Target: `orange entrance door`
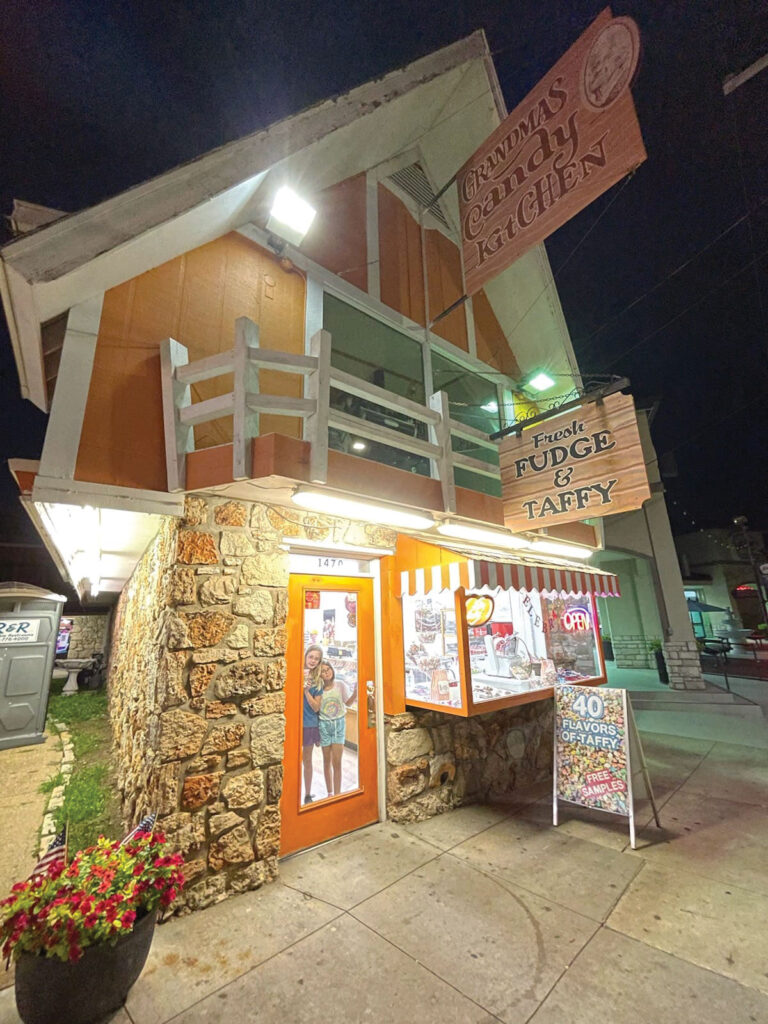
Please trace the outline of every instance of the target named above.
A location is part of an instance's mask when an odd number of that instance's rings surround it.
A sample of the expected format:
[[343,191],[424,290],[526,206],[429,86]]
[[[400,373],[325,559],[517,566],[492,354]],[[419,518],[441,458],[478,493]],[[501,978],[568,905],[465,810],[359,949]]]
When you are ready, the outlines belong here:
[[291,575],[289,583],[289,601],[286,696],[286,732],[283,793],[281,800],[281,855],[292,853],[378,820],[376,737],[372,690],[374,675],[373,581],[365,578]]

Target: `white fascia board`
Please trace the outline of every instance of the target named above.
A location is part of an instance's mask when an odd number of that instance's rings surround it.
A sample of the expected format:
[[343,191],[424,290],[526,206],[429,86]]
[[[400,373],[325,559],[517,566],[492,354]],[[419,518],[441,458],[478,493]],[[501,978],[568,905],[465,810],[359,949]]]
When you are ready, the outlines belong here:
[[43,411],[47,411],[48,405],[42,349],[41,321],[39,317],[32,288],[15,270],[3,263],[0,275],[0,290],[19,378],[22,397],[30,400]]
[[183,514],[184,502],[184,493],[176,494],[92,483],[75,480],[65,480],[37,475],[35,480],[31,496],[34,501],[67,504],[154,514],[168,515],[178,517]]
[[69,310],[54,395],[40,462],[40,475],[68,479],[74,478],[91,378],[104,297],[102,293]]
[[489,53],[483,33],[475,34],[375,81],[364,84],[341,97],[327,101],[244,138],[225,145],[204,156],[82,212],[68,216],[36,232],[7,244],[2,251],[3,260],[13,265],[29,283],[49,282],[148,231],[176,218],[249,179],[327,135],[381,108],[399,97],[475,58],[484,59]]

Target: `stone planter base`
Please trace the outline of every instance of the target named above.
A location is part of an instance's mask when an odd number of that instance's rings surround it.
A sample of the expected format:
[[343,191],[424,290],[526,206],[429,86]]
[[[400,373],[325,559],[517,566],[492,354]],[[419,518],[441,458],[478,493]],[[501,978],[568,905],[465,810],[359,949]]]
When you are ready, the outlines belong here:
[[153,912],[139,919],[131,932],[119,938],[114,946],[98,945],[86,948],[80,961],[72,962],[24,953],[16,962],[15,987],[17,1010],[25,1024],[95,1024],[124,1004],[130,989],[140,975],[146,961],[152,941],[157,914]]

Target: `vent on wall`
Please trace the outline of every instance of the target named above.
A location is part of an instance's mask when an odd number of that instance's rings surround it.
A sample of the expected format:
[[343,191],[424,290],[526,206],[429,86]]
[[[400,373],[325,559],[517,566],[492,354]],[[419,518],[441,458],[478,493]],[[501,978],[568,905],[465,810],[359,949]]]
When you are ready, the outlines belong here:
[[430,207],[429,213],[448,230],[452,230],[438,202],[434,203],[435,193],[422,168],[419,163],[413,163],[393,173],[388,179],[413,200],[422,208]]

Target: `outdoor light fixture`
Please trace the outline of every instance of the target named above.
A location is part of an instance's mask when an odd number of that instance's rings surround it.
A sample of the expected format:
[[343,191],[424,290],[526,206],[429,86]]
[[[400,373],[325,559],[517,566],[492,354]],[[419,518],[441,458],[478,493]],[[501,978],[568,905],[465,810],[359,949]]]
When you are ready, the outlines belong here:
[[403,509],[393,506],[365,502],[347,498],[325,491],[299,489],[290,497],[293,503],[311,511],[374,523],[393,528],[399,528],[411,530],[427,530],[435,524],[433,518],[424,513]]
[[355,451],[363,451],[367,449],[367,444],[360,440],[355,440],[352,445],[352,449]]
[[492,400],[481,406],[482,410],[492,413],[498,413],[498,403],[494,400]]
[[542,392],[547,390],[554,386],[555,382],[549,375],[542,371],[540,371],[528,381],[528,386],[529,386],[539,392]]
[[65,566],[70,579],[82,598],[86,593],[92,597],[98,596],[101,583],[100,512],[93,507],[52,503],[35,502],[35,507]]
[[340,552],[352,556],[359,556],[363,558],[370,556],[385,556],[394,554],[394,549],[361,545],[353,545],[342,542],[315,541],[299,538],[289,538],[282,541],[279,547],[290,552],[299,553],[303,551],[321,553],[336,557]]
[[293,245],[299,245],[306,235],[316,215],[316,211],[311,205],[301,198],[290,187],[284,186],[279,189],[275,195],[266,227],[268,232],[272,232]]
[[534,553],[540,553],[569,558],[589,559],[595,552],[588,548],[555,541],[545,540],[535,540],[532,545],[532,549]]
[[458,523],[444,522],[438,525],[437,531],[444,536],[489,545],[493,545],[499,548],[509,548],[515,550],[523,550],[531,547],[531,542],[515,535]]

